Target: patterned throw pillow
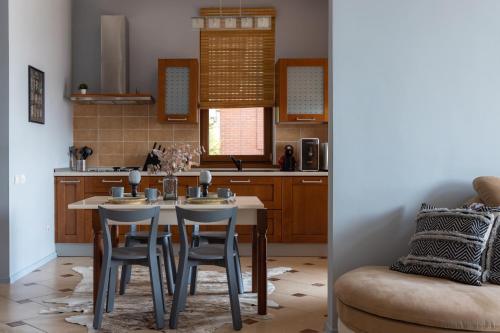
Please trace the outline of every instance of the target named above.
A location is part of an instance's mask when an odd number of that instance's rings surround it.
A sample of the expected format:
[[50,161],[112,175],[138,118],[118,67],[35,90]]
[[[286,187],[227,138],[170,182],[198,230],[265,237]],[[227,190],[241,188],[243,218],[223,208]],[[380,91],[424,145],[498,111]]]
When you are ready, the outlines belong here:
[[496,284],[500,284],[500,207],[491,207],[478,203],[474,203],[467,207],[479,212],[491,212],[495,217],[491,233],[490,234],[483,257],[483,282],[487,281]]
[[410,252],[407,256],[400,258],[390,269],[405,273],[416,274],[449,279],[454,281],[474,285],[481,285],[482,275],[482,257],[494,220],[493,214],[489,212],[481,212],[464,209],[455,209],[435,208],[429,205],[424,204],[416,219],[416,232],[410,241]]

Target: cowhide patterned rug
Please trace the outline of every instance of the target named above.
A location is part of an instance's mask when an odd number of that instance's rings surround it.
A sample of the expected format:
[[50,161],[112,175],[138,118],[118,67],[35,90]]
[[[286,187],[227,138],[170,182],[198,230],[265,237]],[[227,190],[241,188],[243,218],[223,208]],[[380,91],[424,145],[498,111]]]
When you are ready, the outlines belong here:
[[[168,324],[169,312],[165,316],[167,328],[163,332],[209,333],[214,332],[223,325],[232,322],[231,318],[226,276],[225,271],[207,271],[199,270],[196,296],[188,295],[186,310],[179,315],[178,330],[168,330]],[[125,295],[116,295],[114,312],[107,314],[105,313],[101,332],[129,332],[147,329],[155,329],[149,273],[147,268],[135,266],[133,271],[132,278]],[[93,276],[92,267],[77,266],[72,269],[82,275],[82,279],[75,288],[72,295],[60,298],[47,300],[45,302],[52,305],[40,313],[46,314],[75,312],[79,314],[65,318],[68,322],[86,326],[89,332],[96,332],[92,326],[92,292]],[[251,274],[246,271],[243,275],[245,294],[240,295],[240,303],[242,319],[265,320],[273,319],[271,315],[263,316],[256,315],[257,294],[251,293]],[[290,267],[276,267],[268,270],[268,277],[278,276],[290,270]],[[272,293],[275,289],[274,285],[268,281],[268,294]],[[278,307],[279,305],[268,299],[268,307]],[[167,307],[170,308],[172,298],[166,294]]]

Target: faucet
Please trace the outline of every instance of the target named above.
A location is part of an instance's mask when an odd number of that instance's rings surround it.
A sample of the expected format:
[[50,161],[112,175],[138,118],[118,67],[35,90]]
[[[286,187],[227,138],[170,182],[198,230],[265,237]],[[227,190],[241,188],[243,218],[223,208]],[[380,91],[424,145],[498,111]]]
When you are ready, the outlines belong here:
[[237,159],[233,156],[231,155],[229,156],[230,158],[233,162],[237,168],[238,171],[241,172],[243,168],[243,161],[241,159]]

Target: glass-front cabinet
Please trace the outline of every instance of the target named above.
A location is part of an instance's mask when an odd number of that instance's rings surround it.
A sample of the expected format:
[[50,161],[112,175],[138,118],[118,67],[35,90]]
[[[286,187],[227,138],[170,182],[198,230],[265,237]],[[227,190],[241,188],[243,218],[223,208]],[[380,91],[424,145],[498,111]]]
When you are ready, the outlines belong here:
[[198,122],[198,76],[199,68],[197,59],[158,59],[158,94],[157,113],[159,121],[177,123],[194,123]]
[[276,108],[277,112],[276,119],[280,122],[306,122],[315,123],[328,121],[328,59],[280,59],[276,65]]

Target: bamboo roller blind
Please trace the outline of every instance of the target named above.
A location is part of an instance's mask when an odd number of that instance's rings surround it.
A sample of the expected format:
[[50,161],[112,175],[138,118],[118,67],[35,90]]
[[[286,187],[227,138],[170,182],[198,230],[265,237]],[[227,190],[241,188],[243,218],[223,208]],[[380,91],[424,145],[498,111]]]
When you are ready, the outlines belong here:
[[[203,29],[200,33],[200,108],[262,107],[272,107],[274,103],[274,73],[275,51],[275,9],[253,8],[244,10],[242,15],[249,16],[263,15],[272,17],[272,30],[214,30],[208,31]],[[200,14],[204,16],[216,16],[220,14],[219,9],[201,9]],[[221,12],[225,15],[239,16],[239,8],[226,8]]]

